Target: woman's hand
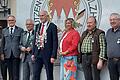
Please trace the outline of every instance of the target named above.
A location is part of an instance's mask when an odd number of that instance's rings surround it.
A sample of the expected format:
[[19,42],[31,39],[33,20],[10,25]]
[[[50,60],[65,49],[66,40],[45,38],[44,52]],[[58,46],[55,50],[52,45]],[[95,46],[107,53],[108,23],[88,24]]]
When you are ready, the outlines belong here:
[[66,51],[64,52],[60,52],[60,56],[61,54],[63,56],[68,54],[69,52],[70,51]]

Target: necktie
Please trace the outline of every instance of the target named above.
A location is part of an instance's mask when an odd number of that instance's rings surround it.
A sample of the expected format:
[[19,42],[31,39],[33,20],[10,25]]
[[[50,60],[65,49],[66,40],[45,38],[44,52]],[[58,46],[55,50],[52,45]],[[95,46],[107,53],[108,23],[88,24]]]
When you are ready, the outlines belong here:
[[29,41],[30,38],[30,32],[28,32],[28,38],[27,36],[26,46],[25,46],[26,48],[29,44],[30,39]]
[[40,41],[39,45],[40,43],[39,48],[42,48],[44,44],[44,37],[42,36],[43,34],[44,28],[44,24],[41,25],[40,35],[41,37],[40,36]]
[[28,32],[27,43],[29,41],[30,37],[30,32]]
[[44,34],[43,33],[44,28],[44,24],[42,24],[40,32],[40,35]]
[[12,27],[10,32],[11,32],[12,35],[13,31],[13,29]]

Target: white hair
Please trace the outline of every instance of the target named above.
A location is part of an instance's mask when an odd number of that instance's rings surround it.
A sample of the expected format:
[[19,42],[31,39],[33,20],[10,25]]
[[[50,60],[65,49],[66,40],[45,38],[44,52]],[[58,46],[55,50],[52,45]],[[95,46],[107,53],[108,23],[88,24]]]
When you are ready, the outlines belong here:
[[111,16],[116,16],[119,20],[120,18],[120,14],[116,13],[111,13],[110,17]]

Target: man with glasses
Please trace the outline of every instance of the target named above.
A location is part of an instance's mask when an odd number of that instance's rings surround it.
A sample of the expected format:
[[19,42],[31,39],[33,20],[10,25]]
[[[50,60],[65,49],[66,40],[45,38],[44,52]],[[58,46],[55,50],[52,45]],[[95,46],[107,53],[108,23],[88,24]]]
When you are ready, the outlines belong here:
[[20,55],[20,49],[19,47],[20,43],[21,35],[23,31],[23,29],[15,25],[16,21],[16,20],[15,16],[11,15],[7,17],[7,22],[8,26],[4,29],[3,30],[2,32],[3,36],[3,43],[2,41],[3,45],[3,49],[2,60],[4,61],[1,71],[2,69],[2,72],[3,80],[7,80],[7,69],[8,67],[9,79],[10,80],[19,80],[19,71]]
[[108,67],[110,75],[110,80],[119,80],[120,74],[120,14],[116,13],[112,13],[110,16],[109,20],[110,22],[111,28],[109,29],[108,30],[106,34],[107,47],[107,51],[108,63]]
[[32,43],[34,36],[34,29],[33,31],[34,27],[34,21],[31,19],[27,19],[26,21],[26,25],[27,31],[24,31],[22,35],[21,41],[20,42],[21,56],[20,56],[22,61],[23,69],[23,79],[21,80],[33,80],[33,64],[31,58],[32,53],[31,55],[32,51]]

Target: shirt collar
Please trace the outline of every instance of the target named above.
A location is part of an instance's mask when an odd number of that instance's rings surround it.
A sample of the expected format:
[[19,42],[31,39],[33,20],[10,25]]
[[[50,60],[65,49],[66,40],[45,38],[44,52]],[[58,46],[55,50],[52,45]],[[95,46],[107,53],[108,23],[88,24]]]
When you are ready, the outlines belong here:
[[118,28],[114,30],[112,27],[112,30],[114,32],[120,31],[120,27],[118,27]]
[[33,31],[33,30],[29,31],[26,31],[29,33],[30,32],[31,35]]
[[9,31],[11,28],[13,28],[14,31],[15,27],[15,26],[11,27],[9,27]]
[[96,32],[94,31],[98,28],[95,27],[91,32],[87,30],[88,33],[91,34],[94,32]]
[[46,26],[48,25],[48,21],[47,21],[44,23],[42,23],[42,26],[44,24],[45,27]]

